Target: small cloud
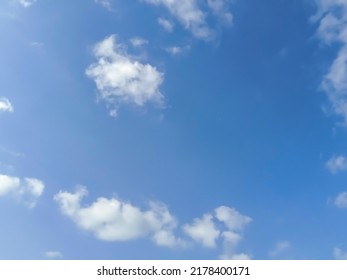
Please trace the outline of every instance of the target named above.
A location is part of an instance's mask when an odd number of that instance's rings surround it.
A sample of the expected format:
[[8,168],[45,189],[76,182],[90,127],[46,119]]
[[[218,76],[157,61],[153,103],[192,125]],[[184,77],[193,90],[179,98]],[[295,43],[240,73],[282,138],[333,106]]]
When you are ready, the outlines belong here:
[[276,244],[274,249],[269,252],[269,255],[272,257],[274,257],[278,256],[278,255],[291,247],[291,243],[288,241],[281,241]]
[[130,39],[130,41],[134,48],[135,47],[140,47],[148,44],[148,40],[147,40],[137,37]]
[[336,246],[333,250],[333,255],[335,259],[340,260],[347,260],[347,252],[346,252],[341,249],[337,247]]
[[347,159],[345,156],[341,155],[337,156],[334,156],[329,159],[326,163],[326,167],[331,173],[336,174],[339,172],[343,171],[347,171]]
[[20,3],[23,7],[27,8],[31,6],[35,3],[36,3],[37,0],[19,0],[19,5]]
[[338,194],[334,201],[334,205],[339,208],[347,208],[347,192],[343,192],[339,194]]
[[158,24],[164,28],[167,32],[172,32],[174,28],[174,24],[170,21],[164,18],[160,18],[162,17],[158,18]]
[[172,47],[168,47],[164,49],[167,52],[172,55],[178,55],[189,50],[190,48],[190,46],[186,46],[182,47],[178,46],[170,46]]
[[105,8],[110,11],[112,10],[112,7],[111,0],[95,0],[95,2],[101,5]]
[[61,252],[57,251],[49,251],[45,252],[45,254],[46,258],[53,259],[59,259],[63,258],[63,256]]
[[0,113],[3,112],[13,112],[14,110],[14,109],[11,103],[7,98],[1,97],[0,98]]
[[142,63],[127,53],[125,46],[119,44],[115,35],[111,35],[95,45],[94,54],[98,61],[90,65],[86,70],[86,75],[95,82],[99,93],[99,99],[105,101],[113,115],[116,115],[118,107],[122,104],[132,104],[139,107],[142,107],[149,102],[153,102],[162,106],[164,102],[164,97],[159,89],[164,79],[164,75],[153,66],[149,64]]
[[11,195],[17,198],[30,208],[35,207],[39,198],[40,198],[44,191],[45,187],[43,182],[35,178],[25,178],[22,180],[19,178],[6,175],[0,174],[0,196],[9,196]]

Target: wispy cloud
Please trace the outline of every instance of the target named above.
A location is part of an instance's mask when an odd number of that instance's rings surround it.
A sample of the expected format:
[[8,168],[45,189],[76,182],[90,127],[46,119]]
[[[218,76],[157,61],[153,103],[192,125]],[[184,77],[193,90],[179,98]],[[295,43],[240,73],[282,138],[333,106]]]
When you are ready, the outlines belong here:
[[32,208],[36,206],[38,200],[43,193],[45,187],[43,182],[35,178],[25,178],[22,180],[19,178],[6,175],[0,174],[0,196],[13,196],[21,201],[25,204],[30,208]]
[[337,174],[338,172],[347,171],[347,159],[345,156],[341,155],[337,156],[334,156],[329,159],[326,163],[326,166],[329,171],[334,174]]
[[285,240],[286,241],[281,241],[277,243],[276,244],[274,248],[269,252],[269,254],[271,257],[275,257],[282,253],[283,252],[287,250],[291,247],[291,243],[289,241]]
[[146,40],[142,38],[138,37],[133,37],[135,38],[130,39],[131,44],[135,47],[140,47],[148,44],[149,43],[148,40]]
[[174,28],[174,23],[171,21],[170,21],[167,19],[160,17],[158,19],[158,24],[164,28],[167,32],[172,32]]
[[[196,37],[202,39],[210,39],[214,34],[213,28],[209,26],[207,18],[213,16],[221,20],[221,22],[230,24],[232,21],[232,15],[229,10],[230,0],[206,0],[202,1],[194,0],[141,0],[153,5],[166,7],[170,14],[182,24],[184,28],[190,31]],[[166,20],[159,18],[158,21],[166,30],[171,31],[172,29],[171,24]]]
[[339,194],[338,194],[336,198],[334,200],[334,205],[339,208],[347,208],[347,192],[343,192]]
[[317,35],[321,39],[323,43],[329,46],[334,43],[341,46],[334,61],[333,62],[324,77],[321,85],[323,90],[326,92],[329,100],[335,113],[343,117],[345,125],[347,122],[347,2],[342,0],[316,0],[318,11],[316,15],[312,18],[319,21],[319,27],[317,31]]
[[105,8],[110,11],[112,10],[112,5],[111,0],[95,0],[95,2],[101,5]]
[[347,252],[344,251],[338,247],[335,247],[333,250],[333,255],[335,259],[340,260],[347,260]]
[[63,258],[63,256],[61,252],[57,251],[48,251],[46,252],[45,253],[45,257],[49,259],[59,259]]
[[11,103],[7,98],[1,97],[0,98],[0,113],[3,112],[13,112],[14,110],[14,109]]
[[116,35],[111,35],[97,44],[94,49],[94,54],[98,61],[89,66],[86,72],[87,76],[94,80],[99,92],[99,98],[104,101],[110,108],[110,113],[116,117],[119,105],[124,104],[132,104],[141,107],[147,103],[153,102],[163,106],[164,98],[159,88],[164,79],[164,75],[153,66],[149,64],[142,63],[127,53],[125,46],[118,43]]
[[37,2],[37,0],[21,0],[17,1],[24,7],[27,8],[31,6]]

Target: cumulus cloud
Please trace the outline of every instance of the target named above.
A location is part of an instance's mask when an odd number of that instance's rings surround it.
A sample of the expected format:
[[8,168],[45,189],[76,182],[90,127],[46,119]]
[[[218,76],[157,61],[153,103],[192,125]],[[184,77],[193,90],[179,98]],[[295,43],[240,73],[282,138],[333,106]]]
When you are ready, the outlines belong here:
[[164,28],[167,32],[172,32],[174,28],[174,24],[170,21],[164,18],[160,17],[158,19],[158,24]]
[[281,241],[277,243],[276,243],[275,247],[269,253],[270,256],[273,257],[277,256],[281,253],[285,251],[291,247],[291,243],[288,241]]
[[250,255],[243,253],[236,253],[236,248],[243,238],[242,233],[246,225],[252,221],[250,217],[242,215],[234,209],[226,206],[221,206],[215,209],[214,214],[206,214],[201,218],[194,219],[193,223],[184,226],[183,229],[186,234],[194,241],[201,244],[205,247],[213,248],[216,247],[218,241],[221,240],[222,244],[222,253],[220,256],[221,259],[249,259]]
[[14,110],[14,109],[11,103],[7,98],[1,97],[0,98],[0,113],[3,112],[13,112]]
[[35,207],[39,198],[43,194],[45,187],[43,182],[35,178],[25,178],[22,180],[17,177],[13,177],[6,175],[0,174],[0,196],[6,196],[11,195],[17,198],[31,208]]
[[219,237],[220,233],[213,221],[213,216],[209,214],[205,214],[202,218],[196,218],[191,225],[186,224],[183,228],[186,234],[192,238],[195,241],[202,244],[203,246],[212,248],[216,246],[216,239]]
[[159,88],[163,81],[163,73],[159,72],[155,67],[149,64],[143,64],[127,53],[125,47],[118,43],[115,35],[111,35],[95,45],[94,54],[98,61],[89,66],[85,74],[95,82],[99,93],[99,98],[104,101],[110,108],[110,112],[113,116],[117,116],[117,109],[120,104],[132,104],[141,107],[150,101],[162,105],[164,98]]
[[347,252],[346,252],[341,249],[337,247],[336,246],[333,250],[333,255],[335,259],[340,260],[347,260]]
[[326,163],[326,166],[329,171],[334,174],[335,174],[342,171],[347,171],[347,159],[345,156],[341,155],[337,156],[334,156],[329,159]]
[[336,198],[334,200],[334,205],[339,208],[347,208],[347,192],[343,192],[339,194],[338,194]]
[[[210,16],[217,16],[217,18],[221,19],[225,22],[229,22],[230,23],[232,19],[232,15],[229,11],[229,5],[230,1],[226,0],[206,0],[202,1],[196,0],[142,0],[142,1],[158,6],[164,6],[169,11],[171,15],[175,18],[182,24],[185,29],[190,30],[195,37],[203,39],[207,39],[213,36],[213,28],[211,28],[207,22],[207,18]],[[167,30],[170,30],[169,24],[165,21],[159,19],[158,21],[164,28],[168,27]]]
[[19,0],[19,4],[20,4],[24,7],[26,8],[31,6],[38,0]]
[[327,94],[329,100],[335,113],[341,116],[344,120],[345,124],[347,124],[347,2],[343,0],[316,0],[318,11],[316,15],[313,19],[319,21],[319,27],[317,31],[318,36],[325,45],[337,44],[341,46],[335,58],[323,79],[322,84],[322,88]]
[[49,251],[45,252],[45,254],[46,258],[53,259],[58,259],[63,258],[63,256],[61,252],[57,251]]
[[149,237],[158,245],[171,247],[180,245],[181,241],[175,237],[172,231],[177,225],[176,220],[170,213],[165,205],[158,203],[150,203],[149,209],[144,211],[128,202],[122,201],[115,198],[108,199],[103,197],[99,198],[89,206],[82,207],[81,201],[88,193],[85,187],[79,187],[79,189],[74,193],[60,191],[54,198],[59,204],[61,211],[75,222],[77,226],[84,230],[88,231],[94,234],[97,239],[108,241],[126,241],[140,238]]

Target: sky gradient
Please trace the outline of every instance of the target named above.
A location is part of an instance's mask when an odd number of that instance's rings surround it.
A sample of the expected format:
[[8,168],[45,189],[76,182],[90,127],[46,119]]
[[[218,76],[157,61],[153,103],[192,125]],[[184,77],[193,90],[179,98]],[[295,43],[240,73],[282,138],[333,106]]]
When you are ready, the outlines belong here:
[[0,3],[0,164],[0,259],[347,259],[347,130],[347,2],[343,0],[290,1],[286,0],[242,1],[216,0],[81,0],[75,1],[5,0]]

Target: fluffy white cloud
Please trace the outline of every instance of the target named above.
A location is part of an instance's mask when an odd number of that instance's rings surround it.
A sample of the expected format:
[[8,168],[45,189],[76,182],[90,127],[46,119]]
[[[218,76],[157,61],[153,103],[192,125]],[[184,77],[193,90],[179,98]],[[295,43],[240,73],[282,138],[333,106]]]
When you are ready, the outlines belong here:
[[347,192],[343,192],[339,194],[338,194],[334,201],[334,205],[339,208],[347,208]]
[[63,258],[63,256],[61,252],[57,251],[49,251],[45,252],[45,254],[46,258],[53,259],[58,259]]
[[[228,10],[229,2],[231,1],[225,0],[206,0],[202,1],[196,0],[141,0],[154,5],[160,5],[164,6],[168,9],[172,16],[176,18],[184,27],[185,29],[190,30],[195,37],[199,38],[206,39],[210,38],[213,34],[213,30],[209,27],[207,21],[207,17],[213,15],[224,20],[222,21],[231,22],[232,18],[231,14]],[[170,29],[170,25],[166,22],[162,20],[158,20],[161,25],[165,28]],[[206,6],[205,10],[201,9]]]
[[157,245],[172,247],[182,245],[181,240],[177,239],[172,232],[176,225],[176,220],[170,213],[165,205],[157,203],[151,203],[148,210],[144,211],[130,203],[114,198],[109,199],[101,197],[90,205],[85,207],[81,206],[81,199],[87,195],[87,188],[81,187],[74,193],[60,191],[54,198],[59,204],[61,211],[70,218],[82,229],[93,233],[99,239],[107,241],[124,241],[146,237],[150,237]]
[[326,92],[335,113],[343,117],[345,123],[347,124],[347,2],[344,0],[316,0],[318,7],[318,12],[314,19],[315,20],[319,20],[319,26],[317,33],[322,42],[329,45],[333,43],[341,45],[341,47],[336,57],[322,81],[322,89]]
[[172,32],[174,28],[174,24],[170,21],[164,18],[160,18],[162,17],[158,18],[158,24],[162,26],[167,32]]
[[14,110],[12,105],[8,99],[3,97],[1,97],[0,100],[0,113],[3,112],[13,112]]
[[205,214],[202,218],[196,218],[191,225],[186,224],[183,228],[183,229],[188,236],[189,236],[195,241],[202,244],[203,246],[212,248],[216,246],[216,241],[220,234],[220,232],[216,227],[216,226],[213,221],[213,216],[209,214]]
[[275,246],[274,249],[269,252],[269,255],[272,257],[274,257],[278,255],[284,251],[290,248],[291,247],[291,243],[288,241],[282,241],[278,242]]
[[94,54],[99,61],[89,66],[86,72],[87,76],[95,81],[99,94],[100,99],[104,100],[111,108],[110,112],[114,117],[117,113],[117,109],[120,104],[127,103],[133,104],[137,106],[143,106],[148,102],[155,102],[158,104],[163,104],[163,96],[159,90],[159,88],[163,81],[163,73],[159,72],[156,68],[149,64],[143,64],[131,56],[126,52],[125,47],[118,43],[115,35],[111,35],[97,44],[94,49]]
[[339,248],[337,247],[336,246],[333,250],[333,254],[335,259],[340,260],[347,260],[347,252],[345,252]]
[[246,225],[252,221],[250,217],[242,215],[234,209],[226,206],[221,206],[215,209],[215,215],[207,214],[203,215],[203,217],[194,219],[193,223],[184,226],[183,229],[186,234],[194,241],[201,244],[205,247],[215,248],[219,239],[222,243],[222,253],[220,256],[221,259],[250,259],[249,255],[242,253],[236,253],[235,250],[238,245],[243,238],[241,233],[244,229]]
[[329,159],[326,163],[326,166],[329,171],[335,174],[341,171],[347,171],[347,158],[341,155],[337,156],[334,156]]
[[42,181],[34,178],[25,178],[22,180],[19,178],[6,175],[0,174],[0,196],[11,195],[19,199],[24,202],[27,206],[31,208],[35,207],[39,198],[43,193],[45,187]]
[[26,8],[29,7],[34,4],[37,0],[19,0],[19,4],[20,4],[24,7]]

